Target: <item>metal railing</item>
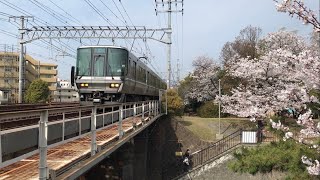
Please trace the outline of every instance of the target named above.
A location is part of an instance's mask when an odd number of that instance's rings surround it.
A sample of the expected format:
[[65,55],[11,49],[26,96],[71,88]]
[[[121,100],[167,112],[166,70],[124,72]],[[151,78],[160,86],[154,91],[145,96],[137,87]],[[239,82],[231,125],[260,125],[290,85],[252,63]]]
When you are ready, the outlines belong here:
[[[186,170],[183,163],[182,162],[183,158],[179,160],[179,164],[176,168],[176,170],[174,174],[166,174],[166,178],[164,179],[178,179],[186,175],[190,172],[198,169],[216,159],[222,155],[227,151],[230,150],[238,145],[242,144],[242,134],[243,130],[239,129],[233,133],[214,143],[205,148],[195,152],[190,155],[189,160],[189,165],[187,168],[187,172]],[[169,171],[165,171],[163,172],[169,173]]]
[[[67,114],[70,113],[71,108],[41,110],[32,112],[28,112],[12,115],[13,116],[23,117],[23,114],[33,115],[40,119],[39,124],[7,130],[0,130],[0,168],[7,166],[33,155],[39,153],[44,155],[47,149],[82,137],[91,133],[91,155],[95,155],[97,148],[96,139],[96,131],[105,129],[108,126],[117,122],[119,126],[119,138],[121,138],[123,134],[122,124],[122,120],[130,117],[139,116],[143,119],[146,113],[150,116],[155,116],[159,114],[159,101],[152,100],[150,101],[131,103],[125,103],[120,105],[106,106],[92,106],[78,107],[77,110],[72,109],[73,113],[76,111],[79,116],[67,118]],[[48,116],[54,114],[60,119],[48,123]],[[7,156],[11,153],[15,154],[17,156],[11,157]],[[83,111],[91,111],[91,115],[87,112],[84,116]],[[20,151],[22,153],[17,155],[16,151]],[[0,118],[5,121],[4,117]],[[8,119],[10,119],[10,115],[8,115]]]
[[241,140],[242,134],[242,130],[237,130],[237,131],[216,142],[209,146],[201,150],[192,153],[190,160],[191,160],[191,168],[193,169],[203,165],[207,163],[211,160],[236,146],[242,143]]

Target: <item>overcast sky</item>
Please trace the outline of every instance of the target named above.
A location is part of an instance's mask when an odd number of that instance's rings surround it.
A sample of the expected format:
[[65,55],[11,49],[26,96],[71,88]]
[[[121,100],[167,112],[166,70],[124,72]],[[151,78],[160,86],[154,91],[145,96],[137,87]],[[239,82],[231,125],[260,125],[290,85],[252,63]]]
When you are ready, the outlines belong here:
[[[186,74],[192,70],[191,62],[198,56],[205,55],[214,58],[218,62],[221,49],[225,42],[232,41],[239,34],[240,30],[249,25],[260,27],[265,35],[270,32],[274,32],[284,27],[289,30],[297,30],[302,36],[307,37],[312,31],[311,25],[304,25],[296,18],[291,18],[288,14],[277,12],[275,8],[275,3],[271,0],[184,0],[184,15],[175,12],[172,16],[173,35],[172,54],[172,66],[175,71],[178,58],[182,64],[182,75]],[[12,44],[17,45],[18,40],[3,33],[5,31],[11,33],[18,34],[17,23],[12,20],[10,22],[6,22],[7,17],[2,13],[5,13],[16,16],[20,16],[25,14],[32,15],[52,25],[60,26],[65,25],[64,21],[72,25],[96,25],[103,26],[111,24],[96,13],[88,3],[92,2],[113,25],[125,26],[124,21],[126,21],[128,25],[145,26],[149,28],[159,28],[167,26],[167,14],[155,14],[155,5],[154,0],[121,0],[122,4],[117,0],[4,0],[0,0],[0,44]],[[55,51],[50,44],[46,44],[38,40],[27,45],[27,52],[40,61],[58,63],[58,76],[63,79],[70,79],[70,67],[75,64],[75,59],[67,56],[61,56],[65,53],[60,53]],[[153,67],[161,74],[165,75],[167,63],[166,54],[166,45],[148,39],[147,43],[154,58],[151,58]],[[68,53],[74,55],[77,47],[81,46],[80,40],[60,40],[65,44],[70,45],[71,50],[67,49],[56,42],[52,41],[53,45],[57,46]],[[134,53],[140,57],[147,47],[143,41],[135,41],[134,46]],[[318,6],[319,0],[305,0],[309,7],[318,13]],[[132,41],[115,40],[116,45],[124,46],[130,49]],[[108,45],[112,42],[108,40],[100,40],[100,44]],[[97,44],[97,41],[82,40],[82,42],[89,44]],[[31,27],[33,23],[28,21],[27,26]],[[162,6],[158,5],[158,10],[162,10]],[[44,25],[37,21],[34,23]],[[178,9],[182,8],[179,4]],[[172,9],[176,9],[174,5]]]

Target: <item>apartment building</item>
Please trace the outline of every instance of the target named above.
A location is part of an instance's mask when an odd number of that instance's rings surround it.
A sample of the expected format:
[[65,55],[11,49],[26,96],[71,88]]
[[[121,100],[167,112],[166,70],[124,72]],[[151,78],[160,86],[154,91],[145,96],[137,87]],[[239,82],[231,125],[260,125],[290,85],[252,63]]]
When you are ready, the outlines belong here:
[[75,102],[79,101],[79,97],[78,92],[74,89],[76,88],[71,86],[71,82],[69,81],[62,80],[58,79],[57,84],[57,89],[54,93],[54,101],[57,102]]
[[[8,97],[8,103],[18,103],[19,79],[19,53],[12,51],[4,51],[0,53],[0,88],[5,94],[3,95]],[[49,88],[53,97],[56,88],[57,78],[57,65],[49,63],[44,63],[37,60],[28,55],[24,55],[25,61],[25,88],[27,88],[30,83],[35,79],[39,78],[45,81],[49,84]],[[22,91],[25,92],[25,89]]]

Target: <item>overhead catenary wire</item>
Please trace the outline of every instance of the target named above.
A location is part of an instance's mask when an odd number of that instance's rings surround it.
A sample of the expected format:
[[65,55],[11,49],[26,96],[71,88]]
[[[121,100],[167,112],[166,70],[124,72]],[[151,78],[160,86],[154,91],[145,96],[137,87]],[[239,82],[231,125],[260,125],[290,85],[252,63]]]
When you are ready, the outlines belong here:
[[[119,10],[117,6],[116,7],[120,13],[120,15],[121,15],[123,19],[121,19],[114,13],[116,12],[113,12],[102,0],[98,0],[114,15],[114,16],[127,26],[127,23],[121,12]],[[114,4],[114,1],[113,2]]]
[[[114,0],[112,0],[113,3],[123,19],[126,26],[130,26],[129,25],[126,19],[118,6]],[[121,2],[120,0],[121,5],[123,10],[124,10],[127,15],[129,19],[129,20],[134,28],[136,28],[136,27],[132,21],[130,17],[126,11],[126,10],[122,3]],[[143,55],[142,48],[142,47],[139,42],[139,40],[137,43],[140,48],[141,51],[140,52],[136,52]],[[135,40],[133,40],[132,45],[133,48],[134,46]]]
[[[136,29],[136,27],[133,22],[128,13],[126,9],[122,3],[121,0],[119,0],[121,6],[128,18],[133,27],[135,27]],[[122,15],[122,14],[120,10],[114,1],[115,0],[112,0],[116,6],[116,7],[121,14]],[[139,46],[141,50],[142,48],[139,42],[138,41],[138,46]],[[124,17],[124,16],[121,17],[125,18]],[[142,51],[141,54],[143,54]]]
[[99,16],[107,22],[112,25],[111,21],[106,17],[105,16],[90,0],[83,0],[99,15]]
[[[12,3],[9,2],[5,0],[1,1],[0,2],[1,3],[21,13],[24,15],[29,16],[35,16],[33,15],[32,14],[17,6]],[[44,24],[48,24],[47,22],[42,20],[43,19],[37,18],[39,22]],[[37,23],[34,24],[38,25]],[[71,47],[68,48],[72,49]]]
[[[69,22],[80,23],[76,18],[66,11],[60,6],[58,2],[52,0],[48,0],[55,6],[53,7],[50,3],[51,7],[47,4],[41,1],[37,0],[30,0],[27,5],[32,4],[36,7],[40,9],[51,16],[55,19],[64,24],[69,24]],[[39,26],[39,24],[51,25],[48,21],[40,18],[33,15],[35,11],[29,11],[25,8],[25,10],[19,7],[27,7],[29,6],[17,6],[9,1],[5,0],[1,0],[0,3],[4,4],[14,10],[24,15],[29,16],[34,16],[34,22],[29,21],[27,25]],[[64,41],[60,41],[56,39],[52,39],[53,44],[59,44],[53,49],[62,52],[67,51],[72,53],[76,52],[74,48],[72,48],[68,42]],[[118,6],[115,7],[119,10],[119,14],[114,11],[113,12],[119,20],[127,25],[130,21],[133,24],[132,20],[128,14],[128,13],[121,1],[120,2],[121,5],[125,14],[124,14]],[[49,46],[50,42],[46,40],[42,40],[37,43],[46,45],[44,46]],[[146,47],[146,54],[152,56],[150,49]],[[142,54],[142,49],[141,45],[140,48],[135,48],[137,52]],[[15,21],[11,21],[10,23],[15,26],[17,26]],[[101,8],[95,4],[96,9],[102,13],[98,8]],[[134,44],[135,46],[140,43],[136,41]],[[86,0],[86,2],[90,1],[92,5],[94,1]],[[114,0],[113,1],[115,5],[119,5]],[[129,21],[128,22],[126,17],[125,13],[128,17]],[[9,14],[3,17],[7,17],[11,16]],[[123,20],[120,20],[122,16]],[[103,3],[107,5],[109,4]],[[109,16],[105,16],[106,18]],[[146,45],[148,45],[146,41]],[[31,43],[34,44],[34,42]],[[111,21],[110,22],[112,25]]]
[[49,11],[51,11],[49,7],[49,9],[45,8],[44,7],[46,6],[36,0],[31,0],[28,2],[30,2],[35,5],[42,10],[46,12],[56,19],[60,22],[67,25],[68,24],[67,21],[65,21],[61,18],[59,16],[55,15],[56,14]]
[[0,33],[5,34],[11,37],[18,38],[19,36],[12,33],[8,31],[0,29]]
[[77,24],[83,25],[81,22],[69,13],[66,11],[56,3],[51,0],[49,0],[52,4],[63,12],[71,18],[69,18],[66,16],[60,15],[70,20],[71,21],[76,23]]
[[[105,17],[105,16],[93,3],[89,0],[84,0],[94,11],[108,23],[113,26],[115,26],[109,19]],[[128,39],[124,39],[126,40],[124,41],[127,47],[129,47],[127,43],[129,41]],[[120,32],[121,35],[124,36],[123,32]]]
[[[31,16],[35,17],[35,20],[42,24],[51,25],[52,27],[52,24],[49,24],[49,23],[45,21],[40,18],[38,18],[36,17],[32,14],[17,6],[12,3],[11,3],[6,0],[3,0],[7,3],[6,5],[18,11],[19,12],[20,12],[25,15],[30,16]],[[44,5],[41,3],[36,6],[43,10],[44,9],[38,6],[40,5]],[[47,11],[44,11],[50,14],[48,15],[52,15],[53,12],[54,15],[54,10],[52,13],[51,13]],[[74,49],[72,48],[68,45],[65,44],[64,46],[69,46],[69,49]],[[38,1],[34,0],[36,3],[40,3]],[[40,25],[36,23],[35,23],[38,27]],[[52,9],[48,8],[50,12],[50,10]],[[31,21],[30,24],[33,24]],[[52,17],[56,18],[55,16]],[[55,41],[57,42],[56,39]]]
[[120,3],[125,13],[129,19],[129,20],[134,27],[134,24],[126,10],[121,1],[122,0],[119,0]]
[[0,15],[8,17],[13,16],[9,14],[7,14],[9,13],[0,12]]
[[[116,26],[106,17],[105,16],[90,0],[84,0],[99,16],[100,16],[100,17],[108,23],[113,26]],[[126,41],[125,42],[126,44]]]

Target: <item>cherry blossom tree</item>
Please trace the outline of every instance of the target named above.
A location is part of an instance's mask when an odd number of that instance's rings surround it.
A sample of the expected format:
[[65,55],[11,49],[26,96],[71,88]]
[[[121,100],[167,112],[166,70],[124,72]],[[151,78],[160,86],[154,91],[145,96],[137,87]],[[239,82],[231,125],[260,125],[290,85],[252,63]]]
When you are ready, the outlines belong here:
[[[252,120],[259,119],[266,119],[268,112],[279,112],[287,108],[292,108],[299,112],[305,111],[307,103],[314,102],[318,102],[317,98],[309,95],[310,90],[315,88],[319,90],[320,82],[319,76],[320,70],[320,63],[318,54],[313,52],[304,40],[294,33],[281,30],[281,31],[270,34],[261,41],[259,49],[262,54],[259,58],[252,59],[246,58],[241,58],[234,61],[229,68],[230,72],[233,76],[247,79],[247,85],[241,85],[234,89],[232,95],[223,95],[221,98],[224,112],[244,117],[251,117]],[[320,125],[313,121],[311,111],[305,113],[301,113],[296,122],[302,127],[300,133],[302,135],[307,135],[320,136]],[[285,132],[284,140],[294,137],[288,126],[284,126],[280,121],[276,122],[270,120],[272,127]],[[320,166],[318,160],[310,163],[307,169],[310,174],[316,175],[320,174]]]
[[194,70],[191,75],[192,76],[191,87],[188,94],[186,96],[191,99],[195,99],[199,102],[209,101],[210,100],[214,99],[216,94],[218,90],[217,83],[217,79],[214,78],[217,77],[217,73],[219,72],[220,68],[216,63],[214,63],[213,59],[206,56],[200,56],[193,61],[193,64]]
[[[264,118],[271,111],[277,112],[287,108],[294,108],[298,110],[304,107],[304,105],[315,98],[308,95],[308,91],[313,88],[319,87],[319,79],[318,75],[320,71],[320,66],[319,57],[310,52],[307,45],[304,40],[292,32],[281,31],[267,35],[263,40],[264,54],[257,59],[241,58],[235,61],[231,66],[229,71],[233,76],[247,79],[248,86],[240,86],[233,90],[232,96],[224,95],[221,100],[223,104],[225,112],[238,115],[244,117]],[[286,44],[285,41],[292,42]]]
[[275,50],[280,49],[289,51],[296,55],[297,55],[306,49],[306,43],[304,39],[296,34],[293,30],[293,32],[290,32],[285,30],[287,29],[283,28],[276,33],[270,33],[258,43],[258,47],[257,47],[259,54],[264,54],[273,50]]
[[307,7],[303,1],[301,0],[281,0],[280,2],[276,0],[274,0],[276,3],[276,7],[278,11],[288,13],[291,17],[296,16],[300,19],[305,23],[307,24],[311,24],[314,28],[315,32],[319,32],[320,34],[320,24],[314,11]]

